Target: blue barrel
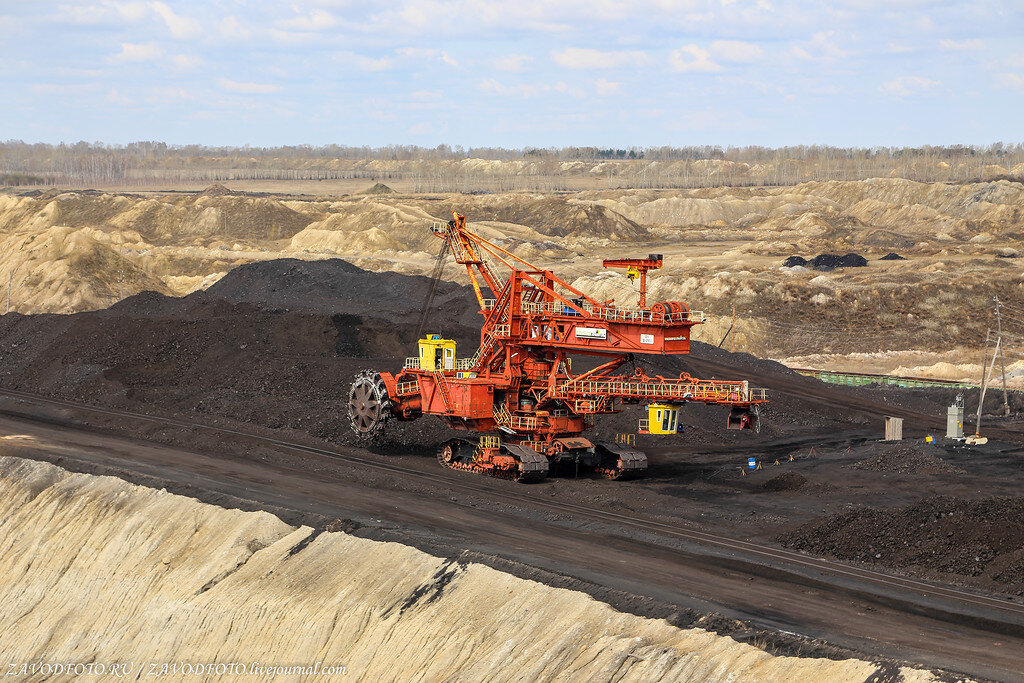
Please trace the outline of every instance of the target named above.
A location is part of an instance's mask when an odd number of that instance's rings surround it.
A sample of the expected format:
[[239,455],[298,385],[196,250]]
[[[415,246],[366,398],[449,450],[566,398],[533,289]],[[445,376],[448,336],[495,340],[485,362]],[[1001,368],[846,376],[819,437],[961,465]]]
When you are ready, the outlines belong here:
[[755,457],[752,457],[748,458],[748,468],[752,469],[756,469],[757,465],[757,461]]

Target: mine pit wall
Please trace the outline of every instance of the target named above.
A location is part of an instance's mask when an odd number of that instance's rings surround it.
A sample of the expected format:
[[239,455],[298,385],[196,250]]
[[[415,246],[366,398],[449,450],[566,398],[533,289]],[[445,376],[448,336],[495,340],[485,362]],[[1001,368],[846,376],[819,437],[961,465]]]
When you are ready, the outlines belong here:
[[[178,663],[345,666],[348,679],[383,680],[605,680],[864,681],[878,670],[867,661],[780,657],[701,629],[679,629],[666,622],[622,613],[584,594],[524,580],[479,564],[462,564],[431,556],[404,545],[290,526],[269,513],[230,510],[109,477],[70,473],[51,464],[0,456],[0,648],[5,662],[69,663],[130,661],[148,666]],[[903,669],[905,680],[932,680],[927,672]],[[295,674],[277,680],[324,679],[320,676]]]

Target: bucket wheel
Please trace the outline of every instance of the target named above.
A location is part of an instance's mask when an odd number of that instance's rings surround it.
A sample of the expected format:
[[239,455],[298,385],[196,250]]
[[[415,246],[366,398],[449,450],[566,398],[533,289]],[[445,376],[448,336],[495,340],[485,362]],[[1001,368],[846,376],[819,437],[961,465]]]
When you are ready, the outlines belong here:
[[386,386],[379,374],[371,370],[365,370],[356,375],[349,392],[348,412],[352,429],[358,437],[369,440],[379,436],[383,431],[391,414],[392,403],[388,395]]

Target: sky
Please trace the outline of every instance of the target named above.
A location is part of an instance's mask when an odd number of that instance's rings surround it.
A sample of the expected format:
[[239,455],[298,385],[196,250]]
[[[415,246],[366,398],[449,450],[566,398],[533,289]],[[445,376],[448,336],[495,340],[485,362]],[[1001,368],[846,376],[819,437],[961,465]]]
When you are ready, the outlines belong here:
[[540,147],[586,145],[626,148],[636,146],[833,144],[843,146],[1024,142],[1024,0],[633,0],[201,0],[88,0],[83,2],[0,0],[0,139],[57,143],[83,140],[119,144],[147,139],[179,144],[270,146],[304,144]]

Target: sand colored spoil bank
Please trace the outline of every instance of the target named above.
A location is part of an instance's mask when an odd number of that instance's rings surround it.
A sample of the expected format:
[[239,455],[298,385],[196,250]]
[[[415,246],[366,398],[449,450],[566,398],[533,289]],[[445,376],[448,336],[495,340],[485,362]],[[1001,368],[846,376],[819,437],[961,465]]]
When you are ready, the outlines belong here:
[[[320,664],[346,666],[349,678],[371,680],[554,680],[733,680],[737,681],[866,680],[877,668],[867,661],[779,657],[700,629],[678,629],[665,622],[621,613],[587,595],[523,580],[477,564],[459,565],[402,545],[289,526],[270,514],[228,510],[111,478],[69,473],[53,465],[4,457],[0,463],[0,647],[10,661],[109,662],[128,659],[151,662]],[[907,680],[930,680],[930,674],[905,669]]]

